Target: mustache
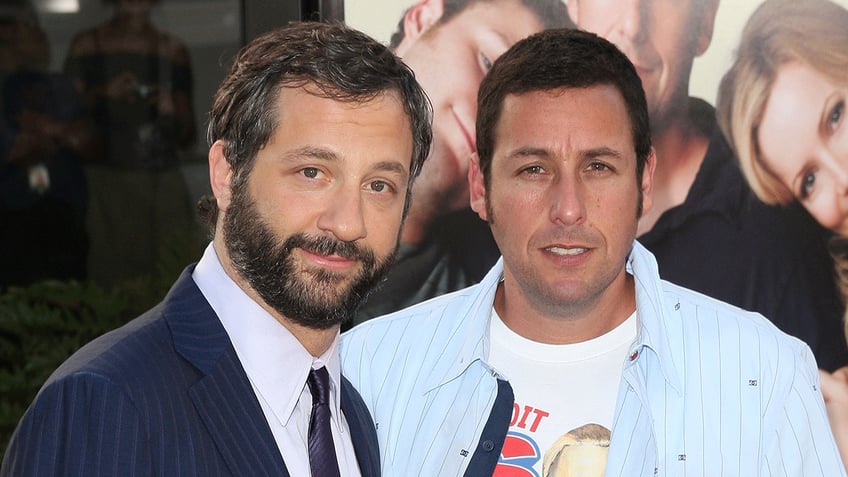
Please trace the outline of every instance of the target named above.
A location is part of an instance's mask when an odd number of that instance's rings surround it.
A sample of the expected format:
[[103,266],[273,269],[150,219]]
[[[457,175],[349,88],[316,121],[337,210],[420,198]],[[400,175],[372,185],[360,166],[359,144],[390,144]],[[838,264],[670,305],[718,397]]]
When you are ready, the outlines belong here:
[[355,242],[347,242],[338,240],[328,236],[313,237],[304,233],[297,233],[290,236],[283,245],[287,252],[295,248],[300,248],[309,252],[321,255],[335,255],[350,260],[356,260],[366,264],[372,264],[376,262],[375,254],[370,247],[360,245]]

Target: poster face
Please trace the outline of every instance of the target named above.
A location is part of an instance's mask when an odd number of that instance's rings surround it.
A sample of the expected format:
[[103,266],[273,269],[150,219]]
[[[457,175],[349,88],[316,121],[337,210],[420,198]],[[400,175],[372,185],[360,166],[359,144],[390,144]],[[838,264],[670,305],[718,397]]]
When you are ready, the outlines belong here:
[[[743,28],[750,15],[764,0],[719,0],[712,40],[707,50],[694,60],[689,88],[691,94],[714,104],[718,84],[725,71],[729,68]],[[368,33],[379,40],[387,43],[404,11],[416,2],[412,0],[345,0],[344,4],[345,18],[347,23]],[[621,5],[633,2],[613,2],[609,0],[600,0],[596,3],[605,4],[609,11],[621,10]],[[848,0],[834,0],[834,3],[848,9]],[[679,2],[660,0],[652,3],[671,5]],[[703,3],[711,0],[694,0]]]
[[[446,0],[345,0],[345,21],[390,45],[415,72],[434,105],[434,146],[413,191],[413,205],[403,233],[398,263],[386,286],[369,300],[357,322],[478,282],[500,254],[487,228],[468,207],[467,173],[469,158],[475,151],[476,91],[490,64],[514,42],[543,28],[570,25],[599,34],[619,47],[635,65],[645,90],[657,158],[652,207],[641,216],[637,239],[655,255],[663,278],[746,309],[762,313],[784,331],[808,342],[822,368],[832,369],[848,363],[842,323],[843,308],[833,277],[834,264],[827,243],[832,234],[848,234],[793,198],[776,207],[756,198],[732,144],[719,128],[716,109],[719,84],[736,59],[743,29],[764,0],[565,0],[481,0],[469,2]],[[796,21],[797,16],[775,13],[764,24]],[[843,172],[848,170],[844,132],[838,145]],[[834,125],[844,113],[838,108],[828,112]],[[826,4],[816,0],[802,3],[814,10]],[[848,0],[829,3],[844,13]],[[845,93],[844,82],[834,89]],[[795,132],[776,136],[795,137]]]

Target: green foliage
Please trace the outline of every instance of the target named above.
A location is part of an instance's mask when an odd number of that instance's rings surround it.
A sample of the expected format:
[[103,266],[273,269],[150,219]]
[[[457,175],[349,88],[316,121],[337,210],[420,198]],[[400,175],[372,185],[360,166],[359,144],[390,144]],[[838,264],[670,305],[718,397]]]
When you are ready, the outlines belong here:
[[163,252],[157,265],[157,276],[135,278],[118,284],[107,290],[93,283],[47,281],[20,288],[10,288],[0,295],[0,457],[5,453],[5,448],[17,423],[41,386],[53,371],[78,348],[100,335],[124,324],[159,302],[187,264],[198,259],[202,249],[199,238],[192,233],[174,240],[171,247]]
[[127,316],[128,303],[118,290],[107,292],[94,285],[87,285],[74,282],[41,282],[26,288],[13,288],[0,297],[0,375],[0,442],[6,443],[19,419],[41,385],[58,365],[83,344],[97,336],[122,324]]

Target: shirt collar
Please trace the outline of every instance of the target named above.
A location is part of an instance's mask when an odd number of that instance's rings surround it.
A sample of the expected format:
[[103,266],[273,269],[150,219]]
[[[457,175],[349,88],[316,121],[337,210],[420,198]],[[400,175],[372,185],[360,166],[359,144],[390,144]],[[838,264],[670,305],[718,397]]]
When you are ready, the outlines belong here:
[[[645,348],[650,349],[656,356],[665,379],[677,392],[682,394],[682,377],[678,363],[683,363],[682,347],[672,347],[669,338],[670,327],[675,321],[669,318],[670,311],[665,301],[666,295],[659,274],[655,257],[636,240],[626,263],[627,271],[634,276],[637,315],[639,319],[639,332],[624,367],[636,364]],[[673,310],[677,311],[680,307],[679,302]],[[676,356],[674,349],[678,351]]]
[[236,353],[255,391],[263,396],[282,425],[287,424],[304,389],[310,369],[326,366],[331,380],[330,405],[336,416],[340,414],[340,360],[338,352],[338,333],[327,351],[319,357],[313,357],[291,333],[240,288],[225,272],[211,242],[193,272],[193,278],[204,296],[214,310],[230,338]]
[[467,295],[469,299],[456,301],[462,303],[458,310],[445,310],[444,312],[453,316],[441,319],[442,323],[448,324],[452,327],[444,344],[444,350],[436,360],[427,378],[425,388],[428,392],[454,379],[462,374],[475,362],[479,360],[487,371],[498,377],[498,372],[486,361],[490,348],[489,321],[497,287],[503,275],[503,261],[501,257],[479,284],[454,293]]
[[[487,358],[490,348],[489,327],[496,290],[503,276],[503,258],[500,258],[479,284],[455,293],[468,295],[468,300],[462,300],[463,308],[455,310],[447,309],[442,312],[453,316],[441,319],[441,323],[450,323],[453,328],[444,344],[444,352],[437,358],[427,379],[425,388],[428,392],[462,375],[472,363],[479,360],[492,375],[498,377],[499,373],[488,363]],[[644,348],[650,349],[657,357],[665,379],[677,392],[682,392],[682,379],[677,362],[682,362],[682,356],[675,356],[669,341],[668,330],[669,321],[664,300],[665,296],[654,256],[635,240],[626,265],[627,271],[633,275],[636,289],[636,304],[639,327],[637,338],[628,357],[635,356],[627,361],[626,366],[634,364]]]

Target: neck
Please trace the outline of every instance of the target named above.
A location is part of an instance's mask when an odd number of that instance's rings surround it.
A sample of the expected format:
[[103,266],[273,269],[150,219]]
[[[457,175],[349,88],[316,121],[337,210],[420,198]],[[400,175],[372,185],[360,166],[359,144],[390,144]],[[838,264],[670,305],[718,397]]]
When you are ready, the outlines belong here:
[[568,303],[562,300],[552,306],[545,306],[534,303],[520,290],[519,285],[505,276],[496,293],[494,307],[504,323],[512,330],[523,337],[537,342],[549,344],[572,344],[586,341],[602,335],[614,329],[626,320],[635,311],[635,287],[633,277],[623,271],[600,296],[588,301]]
[[294,335],[305,349],[314,357],[319,357],[325,353],[331,347],[333,342],[339,334],[340,328],[338,325],[326,330],[318,330],[302,326],[292,322],[284,317],[279,317],[275,314],[275,318]]
[[671,120],[666,122],[667,126],[653,134],[652,141],[656,152],[657,162],[653,179],[653,204],[650,210],[646,212],[640,220],[638,234],[648,232],[664,212],[683,203],[686,198],[704,159],[709,143],[709,138],[697,130],[689,117],[689,112],[687,108]]
[[261,297],[238,272],[234,267],[228,255],[226,247],[221,238],[222,234],[218,233],[213,243],[216,253],[225,272],[249,297],[273,317],[279,323],[289,331],[313,357],[319,357],[328,350],[339,333],[340,329],[339,325],[326,329],[314,329],[296,323],[269,306]]

